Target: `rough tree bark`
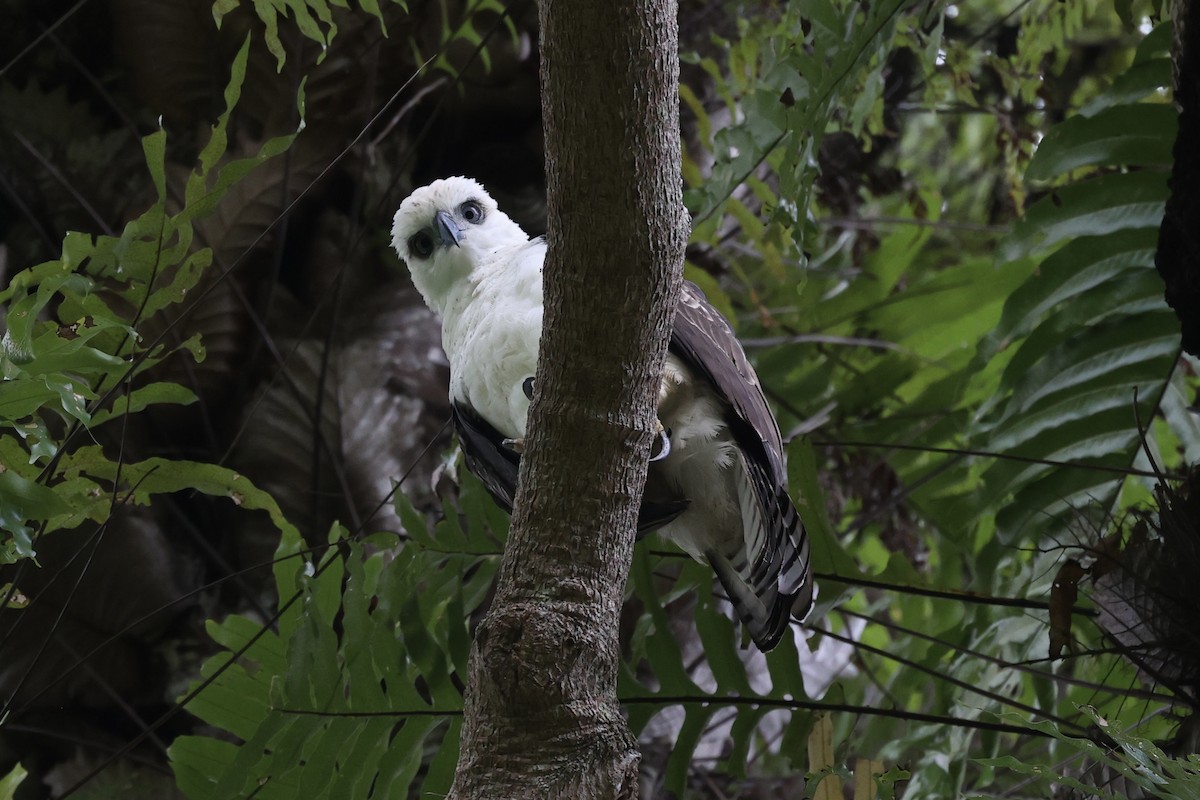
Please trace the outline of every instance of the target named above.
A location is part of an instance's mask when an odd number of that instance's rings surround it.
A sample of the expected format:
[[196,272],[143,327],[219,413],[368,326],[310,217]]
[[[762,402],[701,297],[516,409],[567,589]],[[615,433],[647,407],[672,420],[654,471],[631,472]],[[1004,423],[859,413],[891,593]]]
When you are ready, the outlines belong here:
[[460,758],[451,798],[634,798],[638,790],[638,751],[615,698],[618,617],[632,554],[634,530],[653,432],[655,401],[680,280],[688,224],[681,197],[676,0],[542,0],[540,7],[543,109],[546,144],[550,243],[545,269],[545,319],[540,359],[514,517],[491,611],[478,629],[471,657]]

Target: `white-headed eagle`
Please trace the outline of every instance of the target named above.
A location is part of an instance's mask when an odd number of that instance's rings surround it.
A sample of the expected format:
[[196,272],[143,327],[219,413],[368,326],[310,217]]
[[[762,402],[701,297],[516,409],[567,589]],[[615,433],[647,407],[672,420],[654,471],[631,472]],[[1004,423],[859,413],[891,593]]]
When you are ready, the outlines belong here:
[[[659,397],[658,414],[662,431],[653,456],[638,524],[639,534],[654,528],[699,561],[710,563],[756,645],[765,652],[777,644],[793,616],[804,619],[815,601],[808,538],[787,491],[782,438],[754,371],[726,321],[693,284],[685,283],[677,310]],[[442,317],[443,345],[450,362],[450,402],[467,463],[499,504],[511,510],[516,491],[520,447],[523,442],[543,320],[542,268],[547,246],[541,237],[530,239],[475,180],[455,176],[413,191],[395,214],[391,241],[428,306]]]

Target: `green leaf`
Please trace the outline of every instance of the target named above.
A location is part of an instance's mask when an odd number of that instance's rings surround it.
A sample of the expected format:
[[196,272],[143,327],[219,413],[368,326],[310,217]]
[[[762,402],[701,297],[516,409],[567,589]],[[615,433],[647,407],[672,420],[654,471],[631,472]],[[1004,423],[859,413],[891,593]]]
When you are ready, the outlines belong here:
[[650,566],[650,557],[638,549],[635,553],[631,575],[636,591],[646,605],[649,616],[655,629],[654,633],[646,637],[645,642],[647,656],[664,693],[679,694],[699,694],[700,690],[687,673],[679,646],[671,632],[669,622],[660,598],[655,590],[653,576]]
[[86,233],[72,231],[68,231],[64,237],[62,249],[62,268],[66,271],[73,272],[78,271],[93,254],[95,247],[92,236]]
[[44,521],[66,513],[70,510],[54,490],[23,477],[12,469],[0,463],[0,528],[12,534],[16,553],[19,557],[26,558],[34,557],[32,531],[26,523],[31,520]]
[[166,203],[166,177],[165,173],[166,133],[161,127],[160,129],[142,138],[142,144],[148,168],[160,203]]
[[206,247],[192,253],[177,267],[170,271],[168,282],[164,285],[157,286],[146,301],[142,312],[144,318],[148,318],[169,305],[182,302],[189,291],[197,285],[205,271],[211,266],[213,258],[212,250]]
[[667,791],[676,796],[683,796],[695,749],[701,736],[704,732],[710,718],[719,706],[715,704],[689,704],[684,705],[686,713],[683,724],[668,758],[664,784]]
[[[1127,70],[1116,78],[1106,91],[1084,105],[1080,110],[1081,116],[1091,116],[1105,109],[1118,105],[1133,104],[1159,92],[1172,85],[1172,72],[1171,59],[1167,57],[1152,57],[1142,61],[1137,61]],[[1169,24],[1161,27],[1169,29]]]
[[27,772],[18,762],[0,781],[0,800],[13,800],[17,789],[27,776]]
[[[7,330],[0,344],[0,358],[15,365],[23,366],[31,362],[36,356],[33,345],[34,331],[39,325],[39,317],[51,301],[61,292],[86,293],[93,285],[86,276],[75,274],[64,274],[60,268],[53,274],[44,276],[38,281],[36,292],[22,296],[10,304],[5,319]],[[10,370],[6,364],[3,370],[7,376]]]
[[1178,351],[1177,322],[1171,313],[1165,309],[1156,314],[1117,320],[1105,325],[1098,325],[1085,336],[1079,336],[1055,345],[1026,371],[1006,376],[1006,385],[1012,379],[1014,388],[1009,414],[1029,411],[1039,400],[1052,398],[1056,393],[1069,389],[1090,388],[1089,381],[1110,377],[1103,385],[1114,386],[1128,384],[1128,378],[1120,372],[1123,367],[1134,368],[1140,375],[1147,366],[1165,379]]
[[99,425],[112,419],[139,412],[154,404],[190,405],[198,400],[195,393],[180,384],[168,382],[156,382],[139,387],[127,395],[123,395],[114,400],[111,409],[98,411],[92,415],[91,426]]
[[[236,795],[257,784],[260,797],[285,798],[302,794],[316,798],[405,797],[426,764],[425,786],[445,792],[457,759],[457,727],[453,723],[441,746],[450,753],[430,762],[422,755],[432,751],[445,718],[405,718],[406,712],[430,710],[423,693],[428,688],[438,708],[454,714],[463,701],[456,687],[446,692],[445,664],[449,663],[446,627],[465,627],[467,617],[486,599],[486,585],[481,591],[440,555],[407,546],[394,556],[364,555],[362,544],[345,542],[345,528],[333,527],[329,541],[341,543],[326,552],[319,566],[298,559],[276,566],[280,596],[286,600],[299,584],[301,597],[279,621],[279,634],[267,633],[187,706],[190,712],[238,737],[244,743],[231,752],[219,747],[213,754],[191,746],[172,751],[172,765],[191,798],[221,798]],[[233,616],[220,625],[209,625],[210,634],[227,650],[239,649],[260,631],[258,621]],[[216,656],[203,666],[207,676],[228,665],[228,654]],[[397,714],[367,719],[355,717],[353,711],[391,711]],[[341,618],[344,628],[334,629],[333,618]],[[490,573],[480,568],[484,582],[490,584]]]
[[1148,227],[1117,231],[1107,235],[1082,237],[1070,241],[1043,261],[1034,274],[1012,292],[1005,303],[1002,317],[995,333],[996,339],[1002,343],[1028,334],[1052,308],[1112,279],[1129,269],[1153,269],[1157,235],[1157,228]]
[[5,379],[0,384],[0,419],[11,425],[31,415],[50,401],[58,397],[58,392],[46,385],[45,380],[32,378]]
[[96,394],[90,390],[86,384],[79,380],[62,374],[45,376],[44,380],[49,388],[56,392],[59,398],[59,405],[65,414],[83,423],[87,423],[91,417],[87,407],[88,401],[96,399]]
[[862,575],[857,562],[847,554],[830,524],[825,511],[824,495],[819,484],[816,457],[811,442],[804,438],[797,438],[788,445],[788,484],[791,489],[795,504],[809,537],[814,570],[850,577]]
[[1151,172],[1134,172],[1106,175],[1058,189],[1032,206],[997,249],[997,262],[1014,261],[1033,253],[1045,250],[1063,241],[1082,236],[1098,236],[1125,229],[1151,227],[1158,229],[1167,195],[1166,174]]
[[792,636],[784,636],[777,647],[766,655],[767,665],[772,684],[770,696],[777,699],[800,699],[808,697],[800,667],[800,658],[796,643],[796,638]]
[[[218,465],[160,458],[152,458],[140,462],[124,464],[121,468],[122,487],[117,490],[130,501],[143,505],[148,504],[152,495],[192,489],[211,496],[226,497],[245,510],[265,510],[274,524],[286,536],[299,537],[298,531],[285,517],[272,497],[255,487],[248,479],[234,471]],[[103,455],[99,447],[88,446],[64,457],[61,462],[63,473],[68,476],[84,474],[110,481],[115,480],[118,466]]]
[[[738,638],[731,620],[716,607],[712,592],[701,589],[698,593],[695,615],[696,627],[703,646],[705,657],[717,683],[715,697],[730,694],[748,696],[755,694],[746,675],[746,668],[740,657],[737,646]],[[711,568],[692,562],[685,568],[698,572],[702,570],[707,573],[708,582],[712,581]]]
[[0,474],[0,503],[5,514],[14,513],[25,519],[45,520],[70,510],[52,489],[29,480],[10,469],[4,469]]
[[212,782],[209,776],[226,772],[239,748],[234,743],[206,736],[180,736],[168,747],[167,754],[179,788],[187,797],[196,800],[200,798],[210,798]]
[[435,719],[412,718],[402,721],[400,731],[395,734],[390,747],[380,760],[378,771],[378,781],[384,792],[380,797],[389,800],[408,800],[408,789],[414,781],[422,765],[423,745],[433,737],[433,732],[445,724],[443,720]]
[[188,182],[188,198],[185,206],[190,207],[194,204],[191,195],[192,182],[198,174],[207,175],[227,150],[229,118],[241,95],[241,89],[244,79],[250,44],[250,38],[248,34],[231,63],[229,81],[224,92],[225,110],[218,118],[217,124],[213,128],[209,140],[201,150],[199,157],[199,167]]
[[86,344],[102,334],[113,329],[129,330],[126,326],[120,326],[105,320],[98,321],[89,319],[68,326],[47,325],[42,333],[38,334],[32,342],[33,358],[22,366],[22,371],[30,376],[41,375],[47,379],[70,380],[58,374],[67,372],[88,374],[125,366],[126,360]]
[[450,721],[447,731],[431,762],[421,789],[421,797],[445,797],[451,788],[460,751],[460,738],[462,721],[460,717],[452,717]]
[[1174,141],[1177,115],[1171,104],[1120,105],[1099,111],[1093,116],[1075,116],[1054,127],[1040,143],[1026,173],[1027,180],[1044,181],[1082,167],[1109,166],[1169,166],[1172,162],[1172,148]]

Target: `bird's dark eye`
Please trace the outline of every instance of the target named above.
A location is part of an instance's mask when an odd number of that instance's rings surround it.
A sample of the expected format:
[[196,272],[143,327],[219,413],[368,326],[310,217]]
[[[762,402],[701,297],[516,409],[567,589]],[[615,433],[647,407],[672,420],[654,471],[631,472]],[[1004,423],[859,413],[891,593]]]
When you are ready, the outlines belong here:
[[464,220],[470,223],[477,224],[483,220],[484,214],[482,207],[475,201],[471,200],[463,203],[460,207],[460,214]]
[[420,231],[408,239],[408,247],[410,252],[420,258],[426,258],[430,256],[434,249],[434,242],[432,237],[428,231]]

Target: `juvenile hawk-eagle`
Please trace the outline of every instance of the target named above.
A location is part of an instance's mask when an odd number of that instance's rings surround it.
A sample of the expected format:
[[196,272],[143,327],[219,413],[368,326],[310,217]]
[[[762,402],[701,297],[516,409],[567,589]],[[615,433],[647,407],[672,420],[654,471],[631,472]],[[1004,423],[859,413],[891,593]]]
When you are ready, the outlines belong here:
[[[754,372],[729,326],[696,286],[685,282],[677,310],[657,407],[664,438],[655,449],[639,521],[639,533],[655,528],[696,559],[712,565],[737,614],[761,650],[776,646],[792,615],[803,620],[812,608],[814,593],[806,531],[787,492],[782,438]],[[467,463],[500,504],[511,510],[516,488],[519,445],[526,433],[531,381],[535,374],[543,315],[542,268],[547,246],[542,237],[530,239],[475,180],[455,176],[413,191],[395,214],[391,241],[429,307],[441,316],[443,345],[450,362],[450,401]]]

